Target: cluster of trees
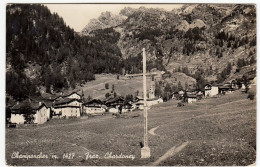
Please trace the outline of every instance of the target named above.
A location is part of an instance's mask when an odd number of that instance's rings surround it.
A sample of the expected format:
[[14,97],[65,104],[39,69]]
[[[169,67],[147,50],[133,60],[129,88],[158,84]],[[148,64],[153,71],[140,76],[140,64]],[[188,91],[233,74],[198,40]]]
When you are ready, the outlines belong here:
[[[179,80],[178,85],[173,85],[175,84],[169,83],[167,82],[165,86],[166,87],[163,87],[163,83],[161,82],[155,82],[155,96],[160,97],[162,97],[164,101],[168,101],[172,96],[173,93],[178,91],[183,90],[183,87],[180,81]],[[187,86],[187,83],[186,84]]]
[[202,28],[195,27],[195,28],[190,29],[184,34],[184,38],[186,38],[190,40],[199,41],[204,41],[205,39],[203,37],[203,32],[205,29],[204,27]]
[[224,82],[227,77],[228,79],[229,74],[230,75],[232,68],[232,66],[230,62],[229,62],[226,67],[226,69],[225,67],[221,73],[217,75],[217,82],[219,83]]
[[[188,67],[185,67],[187,66],[181,68],[180,66],[175,70],[172,72],[181,72],[187,75],[188,76],[192,77],[196,79],[196,85],[193,85],[197,88],[195,89],[203,89],[205,84],[207,83],[207,79],[206,81],[205,77],[207,73],[208,75],[212,73],[209,72],[202,69],[204,68],[197,68],[196,72],[193,74],[190,73]],[[185,86],[185,90],[187,87],[189,86]],[[180,83],[177,84],[180,85]],[[179,89],[179,86],[178,87]]]
[[160,29],[156,29],[146,28],[142,30],[140,31],[142,32],[136,33],[135,33],[133,37],[136,38],[140,39],[138,40],[143,40],[147,39],[151,41],[155,41],[155,37],[161,36],[163,34],[161,30]]
[[131,94],[129,94],[125,96],[125,100],[128,102],[129,101],[133,101],[134,100],[134,96]]
[[256,38],[254,38],[250,41],[248,37],[249,36],[240,37],[236,37],[235,35],[228,32],[221,31],[217,33],[216,32],[215,39],[215,44],[219,46],[219,47],[223,47],[226,42],[226,47],[229,48],[235,49],[241,46],[243,46],[247,44],[249,44],[251,47],[256,45]]
[[14,97],[19,100],[24,98],[25,97],[29,95],[31,95],[35,94],[36,90],[36,88],[32,82],[22,73],[18,73],[10,71],[6,73],[6,92]]
[[182,53],[185,55],[189,56],[189,55],[193,54],[198,51],[204,50],[204,49],[196,45],[197,41],[205,41],[204,37],[203,36],[203,31],[206,29],[204,28],[200,28],[196,27],[192,29],[189,29],[186,33],[182,33],[182,38],[186,39],[184,41]]
[[240,57],[237,61],[237,67],[236,72],[239,72],[242,67],[249,65],[255,64],[256,62],[255,57],[253,55],[249,55],[251,56],[250,60],[247,60],[243,58],[240,59]]
[[125,72],[129,74],[140,73],[142,72],[142,55],[140,52],[137,56],[129,57],[125,59],[123,63],[124,63],[124,66]]
[[[142,56],[142,52],[136,55],[138,56],[129,57],[123,60],[122,61],[122,68],[124,72],[122,72],[120,73],[124,75],[124,73],[133,74],[142,73],[143,67],[142,60],[143,60]],[[162,54],[159,49],[158,49],[156,57],[158,58],[155,60],[153,60],[147,61],[147,71],[149,71],[154,68],[156,68],[158,70],[164,71],[165,69],[164,64],[163,66]]]

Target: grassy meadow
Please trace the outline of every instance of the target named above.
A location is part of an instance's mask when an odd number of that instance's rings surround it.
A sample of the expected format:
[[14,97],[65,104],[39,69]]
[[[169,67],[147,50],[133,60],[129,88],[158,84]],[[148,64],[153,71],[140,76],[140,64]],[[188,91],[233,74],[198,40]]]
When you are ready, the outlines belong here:
[[[125,97],[126,95],[130,94],[135,95],[135,94],[137,90],[139,91],[139,95],[141,95],[143,87],[142,82],[143,84],[143,80],[142,76],[134,77],[136,78],[128,79],[127,77],[120,75],[119,79],[117,79],[117,76],[113,74],[96,74],[95,76],[95,80],[88,82],[85,84],[76,88],[78,90],[83,90],[85,97],[89,96],[93,98],[97,98],[100,99],[105,98],[105,94],[109,92],[110,93],[112,89],[112,85],[114,85],[114,88],[117,94]],[[150,88],[151,81],[151,77],[147,77],[147,87]],[[109,89],[105,89],[105,85],[107,82],[109,85]]]
[[[64,166],[71,165],[118,165],[122,166],[127,165],[150,165],[161,157],[169,150],[173,147],[188,142],[188,144],[177,152],[158,162],[158,165],[167,166],[172,165],[215,166],[222,165],[220,166],[232,165],[241,166],[253,164],[256,158],[256,100],[251,100],[247,99],[247,94],[238,91],[221,97],[202,99],[201,101],[191,104],[187,104],[183,107],[177,107],[178,102],[173,100],[153,106],[149,111],[148,121],[148,130],[156,128],[153,135],[149,133],[149,144],[151,151],[151,158],[147,159],[140,159],[141,155],[141,149],[140,144],[143,140],[143,112],[139,111],[125,114],[124,117],[116,118],[109,114],[87,118],[52,120],[42,125],[13,128],[6,128],[6,163],[9,165],[60,165]],[[21,154],[47,154],[48,158],[37,159],[15,158],[11,158],[18,152]],[[107,158],[103,157],[110,152],[114,155],[132,155],[135,159],[127,158]],[[72,156],[62,156],[68,153]],[[85,155],[93,155],[91,158]]]

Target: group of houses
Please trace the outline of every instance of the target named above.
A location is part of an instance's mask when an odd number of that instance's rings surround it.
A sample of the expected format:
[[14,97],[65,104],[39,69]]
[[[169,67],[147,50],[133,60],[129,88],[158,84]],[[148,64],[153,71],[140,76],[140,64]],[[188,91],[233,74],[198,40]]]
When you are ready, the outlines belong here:
[[[41,124],[46,122],[51,119],[56,118],[75,118],[80,117],[84,115],[92,115],[110,113],[120,113],[130,112],[136,110],[142,110],[144,107],[144,100],[142,97],[138,96],[132,100],[127,100],[121,96],[111,96],[107,98],[102,100],[98,99],[85,100],[82,95],[76,92],[71,93],[66,95],[54,95],[46,93],[43,94],[39,97],[29,97],[25,100],[17,103],[10,107],[11,111],[11,116],[9,122],[15,124],[22,124],[29,123],[28,119],[26,115],[28,115],[28,111],[32,111],[30,113],[32,118],[30,123],[37,124]],[[161,98],[155,98],[154,93],[154,89],[149,95],[152,98],[148,98],[147,103],[147,107],[163,102]]]
[[223,84],[206,84],[202,90],[194,89],[196,90],[181,90],[177,92],[174,92],[172,96],[173,99],[182,100],[185,102],[189,103],[193,103],[203,98],[212,97],[228,94],[233,92],[238,89],[245,90],[247,86],[247,88],[251,88],[252,86],[256,86],[256,77],[251,77],[253,78],[249,78],[249,82],[246,86],[244,83],[239,83],[234,80],[230,81],[232,82],[227,82]]
[[[103,114],[107,112],[112,113],[121,113],[130,112],[136,110],[144,110],[144,98],[140,96],[136,96],[133,100],[127,100],[121,96],[111,96],[107,98],[102,100],[98,99],[92,99],[87,101],[82,97],[85,96],[76,92],[73,92],[65,95],[62,94],[58,95],[49,94],[44,92],[40,97],[29,97],[25,100],[12,105],[7,106],[11,111],[9,122],[16,124],[22,124],[26,123],[41,124],[46,122],[51,119],[56,118],[75,118],[90,114]],[[252,78],[248,85],[239,85],[234,81],[227,83],[219,85],[215,84],[206,84],[203,90],[189,90],[174,92],[172,97],[173,99],[182,100],[188,103],[193,103],[203,98],[208,97],[212,97],[230,93],[237,89],[246,89],[246,87],[256,86],[256,77]],[[164,99],[155,97],[155,88],[154,84],[152,84],[149,91],[147,100],[145,104],[149,107],[156,104],[162,103]]]
[[39,96],[33,97],[31,96],[24,100],[17,103],[10,107],[11,110],[10,123],[19,124],[29,123],[38,124],[42,124],[46,122],[52,118],[71,117],[79,117],[82,111],[83,102],[82,101],[82,96],[76,92],[72,92],[72,93],[65,95],[60,95],[60,96],[48,94],[42,94],[42,96],[38,97]]

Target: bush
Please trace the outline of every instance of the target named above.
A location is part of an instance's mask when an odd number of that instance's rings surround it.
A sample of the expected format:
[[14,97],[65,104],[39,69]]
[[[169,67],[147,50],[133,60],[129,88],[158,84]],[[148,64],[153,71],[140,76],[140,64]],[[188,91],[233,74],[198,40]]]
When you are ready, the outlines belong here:
[[109,84],[107,82],[105,85],[106,90],[107,89],[109,89]]
[[111,96],[111,94],[110,93],[106,93],[105,96],[107,98]]
[[177,107],[181,107],[185,105],[183,104],[185,103],[179,102],[177,106]]
[[255,95],[251,93],[250,92],[247,98],[251,99],[249,100],[254,100]]

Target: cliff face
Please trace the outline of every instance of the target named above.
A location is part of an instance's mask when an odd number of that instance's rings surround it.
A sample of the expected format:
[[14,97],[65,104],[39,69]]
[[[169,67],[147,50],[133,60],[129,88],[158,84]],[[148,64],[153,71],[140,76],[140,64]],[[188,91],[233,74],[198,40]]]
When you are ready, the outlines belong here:
[[92,31],[100,29],[110,28],[111,27],[115,27],[121,24],[126,18],[126,16],[122,15],[115,15],[110,12],[102,12],[100,16],[96,19],[95,18],[90,20],[90,22],[84,28],[81,32],[82,35],[87,35]]
[[159,59],[163,66],[171,72],[179,67],[189,67],[190,72],[200,68],[206,71],[211,70],[209,78],[214,78],[226,67],[228,63],[232,63],[233,69],[236,69],[237,60],[242,58],[248,61],[253,57],[256,58],[256,48],[255,44],[256,36],[256,7],[252,5],[222,5],[192,4],[186,4],[179,9],[168,12],[162,9],[157,9],[140,7],[139,9],[125,8],[116,16],[111,14],[102,14],[98,19],[97,25],[92,21],[83,29],[82,33],[91,31],[100,27],[99,23],[102,23],[101,29],[111,27],[120,33],[120,38],[117,43],[117,47],[121,50],[122,56],[124,59],[137,56],[144,47],[147,51],[148,61],[154,61]]

